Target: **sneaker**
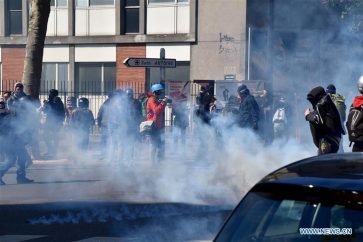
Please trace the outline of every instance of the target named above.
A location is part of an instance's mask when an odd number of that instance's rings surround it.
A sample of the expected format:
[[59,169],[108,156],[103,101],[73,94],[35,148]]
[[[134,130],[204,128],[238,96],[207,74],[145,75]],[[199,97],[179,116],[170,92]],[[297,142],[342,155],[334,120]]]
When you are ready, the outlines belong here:
[[17,179],[17,184],[27,184],[35,182],[34,181],[34,180],[26,178],[27,177],[20,177],[18,178]]
[[5,185],[7,184],[0,178],[0,186]]

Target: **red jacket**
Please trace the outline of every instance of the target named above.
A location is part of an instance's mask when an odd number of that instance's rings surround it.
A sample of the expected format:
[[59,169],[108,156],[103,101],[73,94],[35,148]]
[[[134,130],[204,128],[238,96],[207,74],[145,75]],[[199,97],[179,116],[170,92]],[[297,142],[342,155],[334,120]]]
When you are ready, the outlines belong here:
[[354,108],[358,108],[362,106],[363,104],[363,96],[356,96],[353,101],[353,104],[352,104]]
[[154,121],[156,125],[159,129],[163,127],[163,114],[165,110],[166,103],[164,102],[160,102],[160,103],[157,101],[155,96],[153,96],[148,99],[146,107],[146,120],[149,121]]

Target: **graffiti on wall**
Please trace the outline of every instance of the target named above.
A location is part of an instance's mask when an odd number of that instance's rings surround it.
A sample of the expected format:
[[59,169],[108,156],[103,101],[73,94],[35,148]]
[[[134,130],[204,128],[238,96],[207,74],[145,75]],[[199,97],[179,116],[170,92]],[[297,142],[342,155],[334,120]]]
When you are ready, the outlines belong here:
[[236,42],[235,38],[227,34],[221,33],[219,33],[219,54],[233,54],[237,53]]

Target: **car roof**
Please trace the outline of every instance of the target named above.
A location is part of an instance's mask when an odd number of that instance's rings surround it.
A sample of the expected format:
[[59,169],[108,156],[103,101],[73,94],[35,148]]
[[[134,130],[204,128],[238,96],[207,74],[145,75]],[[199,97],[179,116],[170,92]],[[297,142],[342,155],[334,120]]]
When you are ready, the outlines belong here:
[[267,183],[289,184],[293,185],[313,187],[320,187],[344,190],[348,190],[363,191],[363,153],[344,153],[342,154],[332,154],[313,157],[298,161],[283,167],[271,173],[262,179],[258,184]]

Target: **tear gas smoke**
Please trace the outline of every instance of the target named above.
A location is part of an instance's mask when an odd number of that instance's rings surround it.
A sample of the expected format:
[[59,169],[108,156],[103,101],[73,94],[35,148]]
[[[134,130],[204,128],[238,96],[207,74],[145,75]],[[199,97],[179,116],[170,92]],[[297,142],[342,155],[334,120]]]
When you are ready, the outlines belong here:
[[[280,34],[272,43],[274,51],[271,58],[274,63],[273,73],[266,74],[275,78],[280,84],[276,86],[276,92],[285,96],[294,112],[294,130],[298,130],[298,134],[290,134],[289,139],[278,139],[267,145],[254,132],[229,125],[225,118],[216,117],[211,125],[193,124],[192,132],[188,132],[186,142],[174,142],[173,137],[174,128],[166,130],[166,159],[161,162],[153,162],[150,156],[150,146],[135,139],[135,133],[129,132],[132,125],[136,130],[139,123],[133,123],[128,118],[127,111],[130,107],[124,98],[113,99],[106,110],[109,127],[103,127],[109,140],[101,146],[100,156],[96,157],[94,150],[89,151],[79,150],[74,144],[74,137],[71,132],[64,130],[58,139],[58,156],[62,158],[66,157],[76,162],[77,166],[87,166],[90,162],[100,159],[107,165],[94,171],[106,181],[102,191],[97,190],[97,194],[110,193],[121,187],[132,192],[134,199],[153,201],[227,205],[231,209],[249,189],[264,176],[284,165],[316,154],[316,148],[313,144],[307,122],[303,118],[304,109],[311,106],[306,100],[306,95],[311,88],[320,85],[335,84],[337,92],[346,96],[346,104],[350,105],[355,95],[359,95],[356,86],[356,81],[363,72],[361,65],[362,48],[358,45],[352,45],[352,40],[360,40],[354,32],[350,32],[338,25],[330,25],[324,30],[324,24],[310,31],[305,27],[319,15],[315,10],[295,17],[305,23],[303,27],[292,30],[293,34]],[[118,211],[82,211],[78,213],[70,212],[64,215],[55,214],[31,220],[32,223],[77,223],[81,221],[87,222],[107,219],[122,220],[124,215]],[[14,129],[21,129],[25,127],[37,127],[38,123],[30,118],[14,124]],[[64,196],[80,198],[89,194],[79,189],[76,195]],[[258,36],[252,32],[252,40],[256,41],[255,48],[265,51],[264,47],[257,45]],[[256,58],[253,63],[257,69],[267,63]],[[326,7],[325,14],[332,16],[336,15],[334,11]],[[64,170],[60,170],[58,177],[68,177]],[[288,16],[285,6],[279,16]],[[345,135],[345,151],[350,149]],[[113,198],[122,199],[123,194],[115,194]],[[47,137],[43,137],[42,144],[47,143]],[[260,5],[260,1],[254,1],[258,9]],[[53,195],[55,191],[49,191],[49,196]],[[288,1],[275,1],[283,4]],[[150,216],[147,214],[139,214],[139,216]],[[192,229],[185,225],[186,230]],[[288,88],[284,91],[281,87]]]

